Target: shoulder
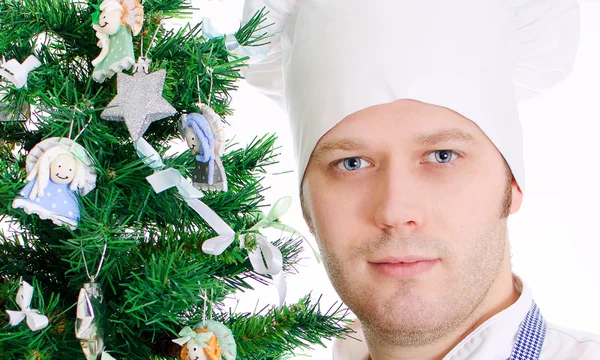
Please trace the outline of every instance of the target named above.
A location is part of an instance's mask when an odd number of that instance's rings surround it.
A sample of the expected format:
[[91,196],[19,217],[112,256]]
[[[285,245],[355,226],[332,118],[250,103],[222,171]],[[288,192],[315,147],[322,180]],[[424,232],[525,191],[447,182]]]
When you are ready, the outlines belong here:
[[600,359],[600,336],[592,333],[577,330],[561,326],[551,323],[547,323],[547,331],[542,350],[542,358],[546,358],[550,359],[568,356],[577,356],[573,359],[584,360]]
[[369,352],[364,337],[361,324],[358,319],[354,319],[349,327],[356,332],[349,335],[345,338],[341,339],[342,338],[335,339],[333,345],[333,360],[364,360],[368,359]]

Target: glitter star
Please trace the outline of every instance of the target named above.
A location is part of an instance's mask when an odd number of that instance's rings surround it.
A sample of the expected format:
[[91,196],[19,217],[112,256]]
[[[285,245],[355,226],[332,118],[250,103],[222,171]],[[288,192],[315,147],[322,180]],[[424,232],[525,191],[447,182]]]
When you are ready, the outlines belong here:
[[144,134],[151,123],[158,120],[168,117],[176,113],[176,109],[172,106],[162,97],[162,93],[166,71],[164,69],[148,74],[141,72],[137,72],[132,76],[122,73],[118,73],[117,78],[117,94],[102,113],[101,118],[107,120],[120,121],[124,121],[134,141],[136,141]]

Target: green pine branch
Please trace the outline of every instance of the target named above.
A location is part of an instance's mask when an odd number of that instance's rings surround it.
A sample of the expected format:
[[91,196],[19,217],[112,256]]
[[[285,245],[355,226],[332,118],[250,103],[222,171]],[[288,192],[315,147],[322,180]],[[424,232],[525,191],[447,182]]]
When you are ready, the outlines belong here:
[[[100,114],[117,92],[115,77],[100,84],[91,79],[92,61],[100,52],[92,25],[93,3],[67,0],[0,0],[0,56],[22,62],[32,53],[44,64],[29,74],[27,87],[17,89],[5,80],[0,79],[0,108],[9,118],[0,120],[0,218],[8,223],[9,230],[0,234],[0,354],[7,359],[84,359],[79,344],[74,335],[75,310],[79,289],[97,269],[105,243],[107,251],[97,281],[103,289],[109,330],[106,341],[107,350],[118,359],[155,359],[176,358],[180,348],[171,341],[183,326],[197,324],[205,314],[204,309],[231,328],[238,342],[238,359],[280,359],[291,355],[298,349],[322,344],[322,339],[347,335],[345,312],[338,308],[324,312],[307,296],[297,303],[252,314],[228,313],[223,301],[236,292],[253,291],[253,284],[271,284],[271,276],[255,272],[248,258],[248,252],[256,247],[254,240],[246,236],[265,210],[263,178],[269,165],[275,164],[277,155],[276,136],[266,134],[241,147],[231,139],[222,158],[228,180],[228,192],[207,191],[201,200],[219,215],[237,234],[230,247],[218,257],[202,252],[202,243],[218,234],[193,210],[187,206],[175,188],[156,194],[145,178],[154,172],[138,157],[124,123],[101,120]],[[199,102],[209,104],[221,116],[231,115],[231,96],[241,78],[240,70],[247,59],[233,59],[226,49],[224,38],[207,39],[201,36],[202,24],[186,26],[176,31],[164,29],[163,21],[173,17],[189,17],[192,8],[188,0],[144,0],[144,25],[141,34],[134,38],[134,52],[151,58],[150,72],[165,68],[167,74],[162,95],[179,111],[177,115],[153,123],[143,137],[160,153],[166,167],[175,169],[187,178],[191,178],[196,159],[188,152],[165,156],[174,141],[181,141],[178,127],[181,114],[199,111]],[[97,175],[96,188],[85,196],[79,196],[81,216],[76,231],[12,208],[11,203],[26,183],[25,159],[31,149],[45,138],[70,136],[89,151]],[[5,309],[18,310],[15,298],[21,277],[36,288],[32,306],[49,317],[50,326],[32,333],[24,322],[15,327],[9,325]],[[264,9],[234,33],[242,46],[259,46],[268,42]],[[302,249],[300,239],[288,237],[272,241],[283,255],[283,269],[288,276],[295,273]],[[31,110],[32,124],[19,120],[19,114]],[[207,302],[200,296],[205,293],[210,297]],[[239,241],[247,241],[244,250]]]

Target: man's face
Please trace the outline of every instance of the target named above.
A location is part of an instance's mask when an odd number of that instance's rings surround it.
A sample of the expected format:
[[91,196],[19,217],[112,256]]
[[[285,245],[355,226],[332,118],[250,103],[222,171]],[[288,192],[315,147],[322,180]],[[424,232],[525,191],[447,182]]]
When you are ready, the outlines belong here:
[[518,210],[522,196],[500,153],[475,123],[448,109],[411,100],[401,100],[392,103],[369,108],[347,117],[321,138],[312,155],[303,180],[303,209],[311,230],[317,239],[329,277],[341,298],[363,323],[365,331],[385,337],[385,342],[405,346],[412,346],[430,343],[459,328],[482,302],[501,272],[510,272],[506,227],[507,215]]

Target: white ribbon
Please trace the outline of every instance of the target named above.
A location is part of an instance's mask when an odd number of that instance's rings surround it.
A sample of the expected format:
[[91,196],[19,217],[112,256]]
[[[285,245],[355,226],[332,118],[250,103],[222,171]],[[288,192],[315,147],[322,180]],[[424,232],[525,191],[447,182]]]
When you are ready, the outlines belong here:
[[144,139],[140,138],[133,144],[139,157],[142,158],[144,163],[152,169],[157,170],[164,168],[164,164],[160,156],[156,150]]
[[151,185],[157,194],[172,187],[176,187],[188,205],[198,213],[220,236],[207,240],[203,244],[203,251],[208,254],[215,255],[221,254],[233,241],[235,233],[231,227],[226,223],[208,206],[198,199],[204,195],[192,186],[177,170],[171,168],[154,173],[146,179]]
[[225,36],[225,45],[227,50],[231,53],[237,56],[237,58],[241,58],[248,57],[247,63],[250,64],[259,62],[267,58],[267,54],[262,48],[258,47],[241,46],[233,34],[228,34],[226,35],[220,32],[213,27],[210,19],[204,16],[202,23],[202,35],[208,39],[212,39]]
[[[219,235],[204,242],[202,248],[206,254],[215,255],[220,255],[233,241],[235,237],[235,233],[231,227],[226,223],[209,207],[200,200],[204,195],[201,191],[197,190],[191,183],[176,170],[171,168],[155,172],[146,179],[151,185],[156,193],[159,193],[175,186],[188,205],[200,215]],[[134,144],[139,156],[144,158],[144,162],[153,169],[157,170],[165,167],[159,155],[145,140],[141,139]]]
[[176,187],[181,195],[187,200],[192,199],[198,199],[204,196],[202,192],[193,187],[193,185],[176,170],[172,168],[168,168],[168,169],[156,172],[154,174],[147,177],[147,180],[151,185],[157,194],[172,187]]
[[[228,248],[235,239],[236,233],[221,217],[199,199],[203,197],[203,193],[195,188],[191,183],[176,170],[172,168],[161,170],[164,166],[159,154],[144,140],[140,139],[134,145],[139,155],[146,164],[158,171],[146,178],[157,194],[175,186],[188,205],[202,217],[219,235],[203,242],[202,249],[204,253],[211,255],[220,255]],[[282,268],[283,258],[280,250],[261,235],[256,235],[257,247],[249,253],[249,259],[255,271],[260,274],[271,276],[278,291],[281,306],[285,300],[287,286]],[[273,222],[290,207],[285,197],[283,201],[278,201],[266,217],[260,220],[252,229],[257,229],[280,224]],[[245,242],[240,240],[240,247],[245,248]]]
[[36,331],[45,328],[49,322],[47,317],[40,314],[38,310],[31,309],[30,306],[33,295],[33,287],[23,280],[17,293],[16,301],[22,311],[15,311],[7,310],[11,326],[17,326],[25,317],[27,324],[32,331]]
[[101,360],[117,360],[113,357],[108,353],[104,351],[102,353]]
[[302,234],[291,227],[287,225],[277,222],[277,220],[287,212],[291,206],[292,198],[287,196],[278,200],[273,206],[267,215],[259,220],[250,230],[257,230],[261,228],[265,228],[270,227],[291,233],[292,235],[297,234],[310,246],[317,261],[319,264],[321,262],[321,258],[319,254],[310,242]]
[[21,88],[27,85],[27,80],[29,72],[41,66],[41,63],[35,56],[31,55],[21,64],[16,59],[11,59],[5,62],[0,65],[0,76],[4,77],[12,83],[17,88]]
[[[274,284],[278,290],[280,305],[284,303],[287,291],[287,286],[283,269],[283,257],[279,249],[260,234],[252,234],[256,242],[256,246],[253,250],[249,252],[249,259],[255,271],[260,274],[267,275],[265,274],[271,275]],[[245,249],[245,241],[240,241],[240,247]]]

